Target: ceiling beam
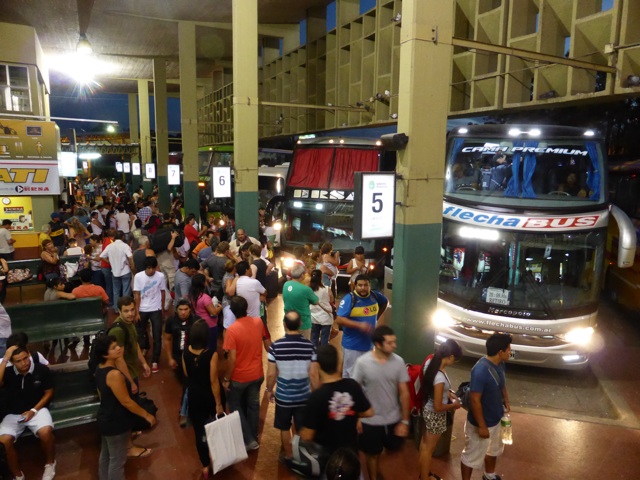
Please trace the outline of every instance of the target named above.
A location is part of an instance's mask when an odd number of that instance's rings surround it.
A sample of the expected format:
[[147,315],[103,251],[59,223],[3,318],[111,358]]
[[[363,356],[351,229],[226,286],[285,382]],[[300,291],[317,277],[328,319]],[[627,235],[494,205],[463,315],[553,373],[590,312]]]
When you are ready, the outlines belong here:
[[[232,27],[231,22],[209,22],[184,20],[162,17],[156,17],[111,10],[104,13],[120,16],[124,16],[156,21],[175,23],[184,22],[192,23],[198,26],[231,31]],[[281,38],[299,32],[299,24],[258,24],[258,34],[263,35]]]
[[457,38],[452,38],[452,45],[472,50],[472,49],[494,53],[509,55],[525,59],[543,62],[551,64],[556,64],[589,70],[606,72],[607,73],[616,73],[616,68],[611,66],[582,61],[564,57],[526,50],[470,40]]

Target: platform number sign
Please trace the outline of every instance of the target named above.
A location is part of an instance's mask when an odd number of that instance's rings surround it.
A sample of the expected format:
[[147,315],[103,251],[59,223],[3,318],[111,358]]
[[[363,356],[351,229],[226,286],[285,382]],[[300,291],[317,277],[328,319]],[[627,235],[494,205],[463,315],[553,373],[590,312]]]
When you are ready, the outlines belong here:
[[231,198],[231,167],[213,167],[211,179],[212,187],[212,192],[213,198]]
[[138,163],[133,163],[132,166],[132,174],[134,175],[138,175],[138,177],[141,173],[140,164]]
[[362,240],[388,238],[393,237],[395,218],[395,172],[356,172],[354,180],[355,198],[354,226],[356,238]]
[[151,163],[146,163],[145,166],[145,178],[148,179],[155,179],[156,177],[156,173],[155,164]]
[[131,163],[129,162],[124,162],[123,165],[123,172],[126,173],[130,173],[131,171]]
[[169,165],[167,166],[168,170],[168,185],[180,185],[181,181],[180,174],[180,165]]

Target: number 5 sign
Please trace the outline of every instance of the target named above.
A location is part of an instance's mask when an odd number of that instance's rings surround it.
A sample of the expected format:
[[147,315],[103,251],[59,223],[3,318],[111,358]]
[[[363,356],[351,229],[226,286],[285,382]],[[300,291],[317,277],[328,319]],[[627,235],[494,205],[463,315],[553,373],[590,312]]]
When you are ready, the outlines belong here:
[[231,198],[231,167],[213,167],[211,179],[212,187],[212,192],[213,198]]
[[361,240],[387,238],[393,237],[395,218],[395,172],[356,172],[354,180],[355,191],[354,232],[357,239]]

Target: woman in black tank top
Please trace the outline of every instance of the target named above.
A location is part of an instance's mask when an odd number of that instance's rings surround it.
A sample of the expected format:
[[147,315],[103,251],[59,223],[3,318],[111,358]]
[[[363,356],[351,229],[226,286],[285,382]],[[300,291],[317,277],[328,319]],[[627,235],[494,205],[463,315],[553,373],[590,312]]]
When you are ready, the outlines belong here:
[[210,330],[205,320],[200,319],[195,321],[189,332],[188,339],[188,344],[183,353],[183,367],[189,390],[188,400],[189,404],[189,417],[194,429],[196,446],[202,466],[202,471],[204,478],[208,478],[210,465],[209,449],[206,441],[205,424],[213,420],[214,415],[224,413],[224,402],[218,374],[218,355],[216,351],[208,349],[209,336]]
[[137,404],[131,397],[131,386],[129,381],[116,367],[116,361],[123,356],[124,348],[119,346],[114,335],[96,337],[94,345],[95,353],[101,362],[95,372],[95,379],[101,402],[97,417],[99,430],[102,438],[102,445],[99,466],[99,480],[119,480],[124,479],[124,467],[128,455],[139,457],[149,456],[152,450],[141,447],[129,446],[131,434],[133,415],[137,415],[143,418],[153,427],[157,420]]

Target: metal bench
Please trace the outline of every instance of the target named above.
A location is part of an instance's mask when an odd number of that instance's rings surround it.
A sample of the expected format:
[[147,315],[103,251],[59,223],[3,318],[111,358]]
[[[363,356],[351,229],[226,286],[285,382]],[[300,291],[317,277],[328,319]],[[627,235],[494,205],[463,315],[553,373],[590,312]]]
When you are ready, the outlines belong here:
[[79,337],[96,333],[99,329],[104,329],[106,324],[102,311],[102,299],[97,297],[80,299],[70,301],[64,300],[23,304],[11,305],[5,307],[10,318],[13,331],[24,331],[29,336],[30,342],[38,342],[70,337]]

